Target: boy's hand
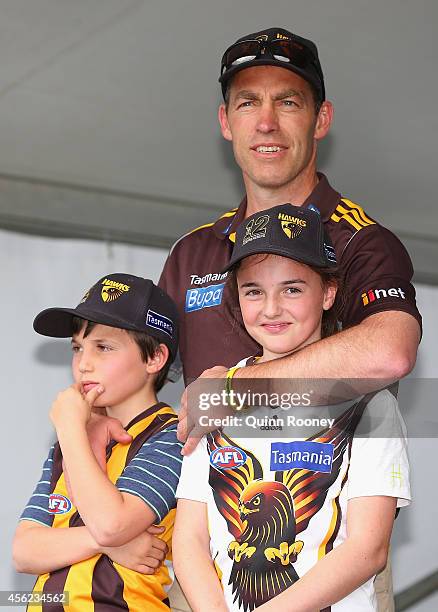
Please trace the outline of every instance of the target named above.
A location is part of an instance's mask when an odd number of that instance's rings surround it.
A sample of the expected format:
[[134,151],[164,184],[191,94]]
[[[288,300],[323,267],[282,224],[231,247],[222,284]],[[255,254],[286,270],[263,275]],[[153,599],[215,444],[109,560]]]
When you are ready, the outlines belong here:
[[164,541],[157,536],[163,533],[165,527],[160,527],[153,525],[144,532],[123,546],[115,547],[106,547],[101,549],[102,553],[107,555],[111,560],[129,569],[145,574],[154,574],[163,562],[168,551],[168,547]]
[[89,420],[87,424],[87,432],[90,444],[97,461],[104,472],[106,473],[106,448],[112,440],[122,444],[129,444],[132,440],[132,436],[126,432],[119,420],[92,412]]
[[102,394],[104,390],[102,385],[95,386],[86,394],[82,394],[78,384],[74,384],[63,391],[59,393],[52,405],[50,413],[50,418],[53,424],[56,428],[64,424],[71,426],[75,424],[82,424],[84,428],[89,421],[92,407],[98,396]]
[[[132,440],[132,436],[126,432],[119,420],[103,415],[92,412],[86,426],[88,436],[91,448],[100,467],[105,474],[106,472],[106,449],[109,443],[113,440],[122,444],[129,444]],[[63,461],[63,470],[69,497],[73,504],[73,493],[70,484],[67,467]]]

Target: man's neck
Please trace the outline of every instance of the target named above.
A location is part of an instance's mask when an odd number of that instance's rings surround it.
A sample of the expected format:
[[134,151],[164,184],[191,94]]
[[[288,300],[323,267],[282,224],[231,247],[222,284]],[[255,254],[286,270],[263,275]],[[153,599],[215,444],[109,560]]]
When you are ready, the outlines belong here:
[[245,181],[247,200],[246,217],[263,210],[282,204],[289,203],[297,206],[301,206],[313,191],[319,180],[315,171],[311,176],[305,178],[305,180],[297,180],[290,184],[277,188],[264,188]]

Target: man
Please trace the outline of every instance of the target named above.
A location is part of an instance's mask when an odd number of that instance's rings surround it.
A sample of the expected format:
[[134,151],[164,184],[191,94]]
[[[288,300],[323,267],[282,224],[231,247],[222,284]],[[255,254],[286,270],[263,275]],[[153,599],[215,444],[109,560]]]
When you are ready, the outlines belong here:
[[[323,75],[314,43],[282,29],[274,28],[243,37],[228,49],[223,56],[220,80],[225,102],[219,107],[219,120],[223,137],[232,143],[236,160],[242,171],[246,194],[238,209],[225,213],[218,221],[197,228],[179,240],[172,248],[159,283],[177,302],[182,322],[180,352],[186,381],[192,381],[208,368],[217,365],[230,366],[258,349],[235,318],[232,303],[220,271],[228,262],[232,248],[235,228],[245,217],[278,204],[289,202],[297,206],[312,206],[318,209],[332,240],[347,288],[347,299],[340,315],[343,331],[275,364],[276,377],[374,378],[396,380],[406,375],[414,366],[420,335],[421,318],[415,305],[415,291],[410,282],[413,271],[409,256],[398,239],[366,214],[360,206],[340,196],[316,170],[317,143],[328,134],[333,115],[333,105],[326,100]],[[253,366],[244,377],[270,378],[273,373],[269,364]],[[251,239],[264,227],[253,227]]]
[[[421,330],[421,318],[415,303],[415,291],[410,282],[413,272],[409,256],[398,239],[366,214],[362,207],[341,196],[316,169],[317,144],[329,131],[333,115],[333,105],[326,100],[324,80],[316,46],[310,41],[279,28],[273,28],[242,37],[224,52],[220,78],[224,100],[219,109],[219,121],[223,137],[232,143],[235,158],[242,172],[246,195],[238,208],[224,214],[219,220],[196,229],[180,239],[171,250],[160,280],[160,286],[170,294],[177,304],[181,321],[180,353],[186,382],[190,382],[212,367],[221,365],[203,374],[208,377],[224,377],[227,369],[247,355],[256,354],[259,347],[246,333],[236,311],[236,305],[220,271],[226,266],[231,254],[235,229],[243,219],[257,212],[261,213],[257,223],[248,228],[248,240],[254,240],[265,232],[263,210],[282,203],[314,207],[319,211],[333,243],[346,287],[346,301],[339,313],[343,331],[282,359],[245,368],[245,378],[351,378],[376,379],[375,388],[382,387],[382,380],[395,381],[408,374],[414,366]],[[392,610],[393,604],[385,586],[386,598],[380,601],[379,610]],[[181,437],[186,438],[186,409],[184,404],[180,426]],[[197,443],[190,438],[185,446],[187,454]],[[289,228],[292,232],[298,220],[291,217]],[[368,391],[374,386],[368,379]]]

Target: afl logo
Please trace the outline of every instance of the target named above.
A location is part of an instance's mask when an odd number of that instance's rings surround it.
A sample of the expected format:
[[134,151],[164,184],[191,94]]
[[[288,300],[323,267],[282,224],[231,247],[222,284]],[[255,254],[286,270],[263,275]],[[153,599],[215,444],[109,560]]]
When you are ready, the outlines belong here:
[[222,447],[215,450],[210,454],[210,464],[214,467],[221,469],[231,469],[239,467],[245,463],[247,458],[246,453],[242,450],[236,447],[229,446],[227,447]]
[[64,514],[69,512],[72,506],[71,501],[66,497],[59,494],[51,494],[49,497],[49,501],[48,505],[49,513],[54,514]]

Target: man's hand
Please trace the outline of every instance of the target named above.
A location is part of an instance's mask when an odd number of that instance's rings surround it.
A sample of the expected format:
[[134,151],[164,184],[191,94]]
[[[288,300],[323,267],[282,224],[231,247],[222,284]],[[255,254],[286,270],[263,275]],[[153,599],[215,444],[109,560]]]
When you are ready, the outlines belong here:
[[189,398],[199,395],[198,390],[200,386],[199,380],[204,378],[217,379],[219,382],[220,391],[225,388],[225,384],[224,380],[229,369],[224,366],[215,366],[204,371],[197,380],[187,386],[182,395],[179,413],[178,412],[179,422],[177,432],[177,436],[180,441],[185,443],[181,452],[184,455],[189,455],[195,449],[203,434],[216,429],[216,427],[206,428],[203,431],[194,421],[189,419]]
[[154,574],[156,570],[160,567],[164,560],[168,551],[168,547],[166,543],[158,537],[164,531],[164,527],[152,525],[143,533],[139,535],[123,546],[102,548],[101,552],[120,565],[143,574]]
[[93,388],[86,394],[81,393],[80,384],[74,384],[63,391],[59,393],[51,407],[50,418],[56,430],[62,426],[70,427],[76,425],[86,427],[90,417],[92,408],[98,396],[102,394],[105,389],[101,384]]

